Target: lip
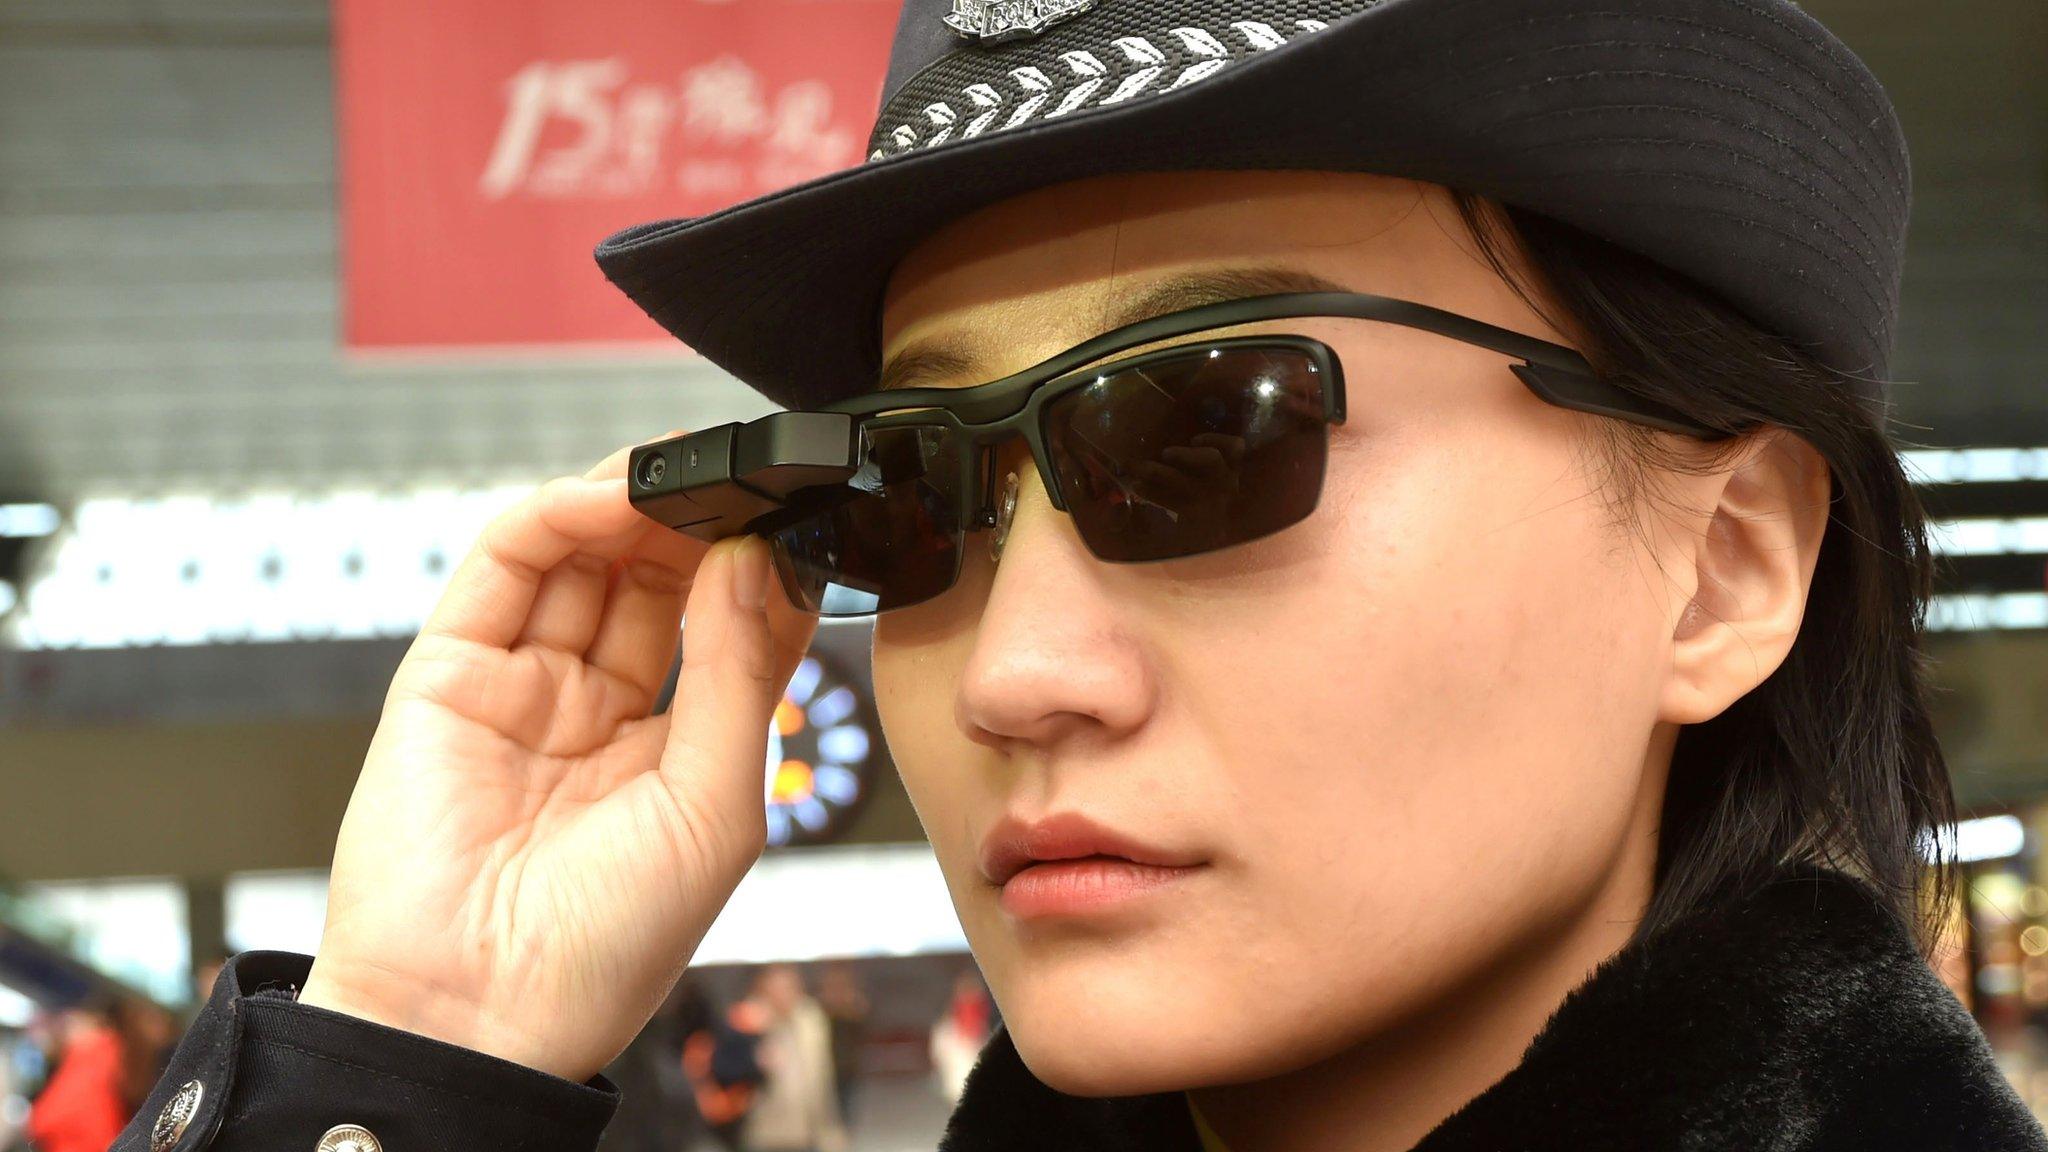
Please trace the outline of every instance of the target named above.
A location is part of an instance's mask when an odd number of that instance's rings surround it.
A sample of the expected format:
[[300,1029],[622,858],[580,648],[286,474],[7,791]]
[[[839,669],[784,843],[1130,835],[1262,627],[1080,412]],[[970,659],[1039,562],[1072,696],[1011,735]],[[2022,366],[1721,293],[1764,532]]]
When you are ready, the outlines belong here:
[[1189,853],[1154,845],[1099,823],[1079,812],[1064,812],[1030,820],[1008,815],[997,823],[983,840],[980,856],[984,877],[1001,890],[999,900],[1011,914],[1027,917],[1098,910],[1139,896],[1191,874],[1206,861]]
[[1022,870],[1002,886],[997,899],[1001,907],[1018,921],[1106,914],[1188,877],[1200,866],[1164,866],[1135,863],[1120,857],[1092,856],[1036,863]]

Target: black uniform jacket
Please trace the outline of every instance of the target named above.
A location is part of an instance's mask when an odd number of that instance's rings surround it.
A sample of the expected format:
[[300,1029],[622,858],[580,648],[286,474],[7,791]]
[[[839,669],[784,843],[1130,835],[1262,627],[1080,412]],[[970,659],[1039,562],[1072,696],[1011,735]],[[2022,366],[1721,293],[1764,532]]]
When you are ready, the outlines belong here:
[[[1440,1125],[1414,1152],[1762,1152],[1996,1152],[2048,1149],[2048,1140],[2003,1078],[1978,1027],[1920,957],[1906,928],[1861,885],[1835,874],[1801,870],[1621,950],[1567,998],[1512,1072]],[[374,1134],[386,1152],[592,1150],[618,1099],[609,1082],[572,1083],[487,1056],[295,1003],[291,998],[311,959],[286,953],[246,953],[228,967],[155,1092],[114,1152],[312,1152],[337,1125],[356,1125]],[[1089,1100],[1060,1094],[1034,1078],[1000,1031],[984,1052],[940,1146],[947,1152],[1192,1152],[1199,1147],[1181,1093]]]

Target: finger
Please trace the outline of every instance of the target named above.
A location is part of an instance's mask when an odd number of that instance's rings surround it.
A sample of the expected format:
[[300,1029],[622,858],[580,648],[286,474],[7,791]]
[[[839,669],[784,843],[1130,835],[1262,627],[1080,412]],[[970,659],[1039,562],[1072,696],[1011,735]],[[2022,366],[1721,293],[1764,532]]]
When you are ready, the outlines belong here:
[[668,739],[660,767],[674,797],[695,809],[691,814],[708,833],[750,841],[766,834],[762,777],[769,723],[785,683],[776,679],[786,655],[778,649],[766,605],[770,595],[766,544],[755,537],[717,544],[708,553],[691,590],[685,616],[687,629]]
[[422,633],[505,647],[520,636],[533,609],[545,574],[569,556],[580,551],[616,554],[652,524],[627,501],[624,478],[595,481],[564,476],[548,482],[488,523],[453,575],[441,597],[422,625]]
[[650,706],[660,692],[674,658],[686,600],[692,588],[692,578],[670,566],[630,556],[618,564],[600,620],[583,656],[590,667],[629,683],[645,694]]
[[600,621],[583,649],[586,663],[644,689],[652,697],[658,695],[673,661],[677,634],[692,581],[710,546],[700,539],[657,526],[615,565]]
[[1201,479],[1211,479],[1226,472],[1228,465],[1222,453],[1214,448],[1204,447],[1173,446],[1162,449],[1159,455],[1162,461]]
[[1132,462],[1129,473],[1137,490],[1153,501],[1185,499],[1194,492],[1193,481],[1176,468],[1150,459]]
[[1230,462],[1234,464],[1242,461],[1247,448],[1247,442],[1245,438],[1222,433],[1202,433],[1192,437],[1192,443],[1216,449]]
[[820,621],[819,616],[796,605],[788,597],[779,579],[771,578],[767,604],[770,632],[775,654],[775,674],[776,696],[770,707],[779,701],[798,665],[810,648]]
[[[542,646],[581,657],[597,635],[614,581],[615,559],[630,551],[639,534],[631,539],[607,541],[608,547],[601,545],[574,551],[542,575],[528,616],[515,643]],[[659,528],[649,520],[647,528]]]
[[[613,590],[619,582],[621,564],[615,563],[640,547],[643,540],[656,535],[697,542],[647,519],[641,532],[576,551],[543,575],[527,620],[516,642],[546,647],[582,657],[599,635]],[[652,584],[686,583],[702,553],[702,547],[651,549],[658,561],[671,564],[677,569],[675,580],[658,573],[642,573]],[[587,472],[584,478],[592,481],[624,477],[631,452],[639,445],[630,445],[613,452]],[[642,443],[653,443],[684,433],[675,431]]]

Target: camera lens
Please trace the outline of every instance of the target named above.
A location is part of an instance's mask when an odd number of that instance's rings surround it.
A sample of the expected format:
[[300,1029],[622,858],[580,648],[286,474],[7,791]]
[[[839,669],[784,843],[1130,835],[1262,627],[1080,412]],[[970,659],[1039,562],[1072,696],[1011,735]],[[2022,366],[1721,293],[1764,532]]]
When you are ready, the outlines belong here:
[[644,488],[653,488],[659,485],[666,473],[667,466],[665,456],[659,452],[651,452],[641,459],[637,472],[638,483]]

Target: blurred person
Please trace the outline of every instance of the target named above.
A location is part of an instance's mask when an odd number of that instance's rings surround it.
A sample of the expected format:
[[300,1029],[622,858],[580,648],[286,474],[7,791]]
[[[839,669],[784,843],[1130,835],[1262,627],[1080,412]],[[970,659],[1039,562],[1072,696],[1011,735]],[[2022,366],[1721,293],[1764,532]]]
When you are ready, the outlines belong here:
[[943,1096],[956,1103],[963,1095],[968,1077],[992,1031],[991,1003],[981,980],[970,971],[956,977],[947,1009],[933,1025],[929,1045],[935,1080]]
[[193,1003],[183,1016],[180,1026],[188,1028],[196,1017],[199,1010],[213,994],[215,984],[232,954],[227,948],[223,947],[207,952],[205,960],[196,967],[193,973]]
[[735,1002],[723,1012],[707,1012],[686,1035],[680,1062],[691,1088],[694,1103],[710,1134],[724,1149],[741,1150],[748,1117],[767,1077],[760,1056],[760,1043],[773,1022],[768,1006],[751,995]]
[[[617,1098],[598,1074],[651,1014],[766,841],[761,774],[771,713],[821,614],[876,609],[875,688],[888,742],[1002,1015],[944,1137],[948,1150],[1347,1152],[1767,1148],[1807,1152],[2048,1148],[1915,938],[1924,836],[1953,819],[1950,780],[1928,719],[1919,639],[1931,565],[1923,514],[1882,421],[1909,193],[1903,138],[1881,86],[1827,30],[1785,0],[1395,0],[1389,3],[971,4],[907,3],[866,164],[706,218],[627,230],[598,250],[608,275],[694,349],[845,440],[850,477],[716,545],[656,525],[629,503],[628,450],[536,491],[488,525],[399,666],[339,837],[319,957],[240,956],[158,1091],[164,1114],[219,1107],[224,1062],[238,1094],[210,1148],[251,1152],[336,1123],[363,1124],[392,1147],[592,1146]],[[686,606],[690,623],[674,705],[654,713]]]
[[620,1107],[605,1130],[599,1152],[677,1152],[694,1147],[704,1130],[683,1065],[685,1037],[702,1026],[705,1001],[694,981],[682,980],[643,1030],[604,1071],[620,1092]]
[[32,1087],[27,1081],[39,1054],[35,1053],[33,1042],[26,1033],[0,1025],[0,1152],[16,1152],[25,1147],[25,1126]]
[[669,995],[657,1017],[660,1021],[661,1053],[666,1060],[656,1069],[662,1098],[668,1103],[672,1118],[670,1130],[679,1147],[694,1147],[707,1133],[707,1126],[696,1105],[693,1087],[682,1059],[688,1038],[710,1020],[713,1012],[712,1001],[699,980],[687,972]]
[[27,1097],[32,1099],[39,1095],[50,1079],[56,1062],[62,1054],[64,1038],[69,1028],[69,1020],[78,1014],[72,1011],[56,1011],[39,1006],[30,1020],[24,1037],[25,1047],[20,1057],[23,1069],[21,1082]]
[[800,972],[790,964],[767,965],[757,976],[749,1000],[759,1006],[765,1022],[757,1054],[765,1078],[747,1114],[741,1146],[748,1152],[843,1152],[848,1142],[838,1111],[832,1055],[830,1022],[820,1004],[807,994]]
[[48,1083],[33,1101],[26,1129],[37,1152],[106,1152],[134,1115],[160,1073],[162,1055],[175,1036],[174,1021],[163,1009],[129,994],[112,994],[93,1007],[73,1013]]
[[209,951],[206,955],[206,959],[195,968],[193,975],[193,985],[195,1001],[203,1004],[211,995],[217,980],[232,954],[230,950],[223,947]]
[[850,1131],[854,1128],[854,1102],[862,1076],[863,1047],[867,1034],[871,1005],[853,966],[844,960],[826,965],[820,977],[818,1001],[827,1014],[831,1028],[831,1048],[837,1100],[842,1124]]

